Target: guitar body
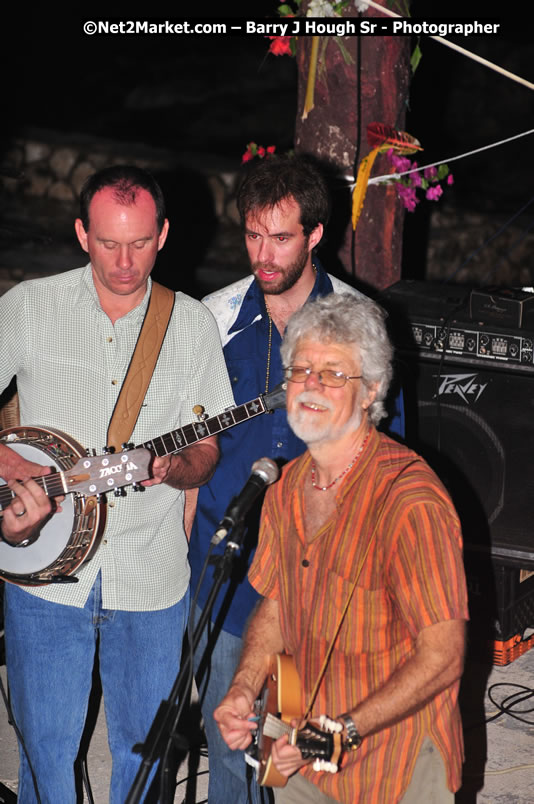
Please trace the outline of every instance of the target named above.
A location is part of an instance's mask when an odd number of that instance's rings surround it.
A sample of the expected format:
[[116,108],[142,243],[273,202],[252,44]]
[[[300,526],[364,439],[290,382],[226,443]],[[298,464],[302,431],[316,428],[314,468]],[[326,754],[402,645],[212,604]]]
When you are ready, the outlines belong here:
[[[67,495],[61,505],[62,511],[54,514],[43,525],[36,540],[25,548],[14,547],[0,540],[0,577],[9,582],[24,585],[42,585],[50,583],[57,576],[72,575],[97,547],[105,526],[107,508],[103,502],[98,502],[96,496],[84,496],[76,493]],[[69,470],[74,466],[78,459],[86,456],[86,452],[80,444],[60,430],[19,426],[0,432],[0,441],[28,460],[46,466],[53,466],[58,472]],[[5,484],[0,477],[0,486]]]
[[287,778],[278,772],[272,760],[271,754],[272,746],[275,739],[266,735],[264,725],[266,716],[270,715],[278,718],[289,726],[293,719],[300,719],[302,709],[300,680],[292,657],[286,654],[277,654],[272,659],[271,665],[262,696],[263,710],[263,720],[259,745],[261,768],[258,781],[261,786],[282,787],[287,783]]

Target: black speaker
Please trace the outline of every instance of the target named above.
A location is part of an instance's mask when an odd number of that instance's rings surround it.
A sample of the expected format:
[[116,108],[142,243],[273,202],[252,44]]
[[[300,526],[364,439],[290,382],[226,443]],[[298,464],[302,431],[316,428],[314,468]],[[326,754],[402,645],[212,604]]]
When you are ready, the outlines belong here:
[[[446,355],[438,363],[412,353],[401,355],[403,366],[403,385],[408,396],[406,407],[408,412],[407,436],[410,444],[427,459],[449,490],[461,518],[466,546],[488,550],[495,556],[524,565],[525,560],[534,564],[534,375],[508,370],[505,365],[495,364],[485,367],[461,363]],[[410,390],[414,393],[410,404]]]
[[531,351],[534,334],[521,330],[503,330],[469,318],[469,288],[449,288],[420,282],[400,282],[385,293],[383,303],[390,311],[393,338],[397,347],[396,365],[401,377],[406,398],[407,438],[408,444],[425,457],[449,490],[462,520],[466,548],[486,553],[521,567],[534,564],[534,364]]

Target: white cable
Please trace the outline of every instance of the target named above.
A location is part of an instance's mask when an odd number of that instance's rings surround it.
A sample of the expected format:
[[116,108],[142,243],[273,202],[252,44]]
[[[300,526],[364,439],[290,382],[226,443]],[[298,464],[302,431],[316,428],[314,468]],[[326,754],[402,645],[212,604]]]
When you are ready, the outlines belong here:
[[485,769],[479,772],[472,772],[464,771],[465,776],[474,777],[480,777],[505,775],[516,771],[529,770],[534,768],[534,764],[525,764],[523,765],[515,766],[497,770],[491,770]]
[[[471,59],[478,62],[487,67],[529,88],[534,90],[534,84],[477,55],[442,37],[434,35],[427,35],[432,39],[448,47],[457,51]],[[380,5],[372,0],[366,0],[366,3],[375,9],[391,17],[402,19],[401,15],[394,12]]]
[[[534,133],[534,129],[532,129],[505,139],[459,155],[451,157],[406,171],[398,173],[392,173],[374,177],[368,180],[368,185],[395,180],[412,173],[425,170],[427,168],[459,160],[464,158],[499,146],[520,138]],[[348,182],[352,188],[355,184],[354,178],[347,176],[342,177]]]

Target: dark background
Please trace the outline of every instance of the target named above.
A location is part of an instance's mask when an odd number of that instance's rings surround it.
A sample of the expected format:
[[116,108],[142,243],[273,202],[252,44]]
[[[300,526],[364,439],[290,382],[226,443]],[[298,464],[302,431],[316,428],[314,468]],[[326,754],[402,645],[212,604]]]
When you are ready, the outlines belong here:
[[[126,35],[86,36],[81,29],[86,19],[174,18],[167,11],[150,16],[113,4],[104,11],[59,15],[55,12],[12,11],[10,21],[4,25],[3,69],[4,122],[0,135],[0,147],[21,132],[41,128],[163,147],[237,167],[247,143],[252,140],[284,151],[292,147],[296,105],[296,67],[294,59],[267,55],[268,40],[261,36],[134,36]],[[424,56],[414,77],[406,129],[424,145],[423,163],[450,157],[526,130],[534,117],[534,93],[424,36],[420,41]],[[532,196],[531,140],[532,136],[450,165],[456,182],[439,204],[482,213],[514,214]],[[413,0],[412,17],[500,19],[504,33],[498,36],[452,39],[467,48],[532,81],[532,39],[527,21],[513,16],[502,2],[431,3]],[[276,13],[277,3],[263,1],[251,3],[235,2],[227,6],[200,4],[189,7],[183,16],[209,19],[214,16],[259,18]],[[406,216],[406,241],[423,243],[431,205],[420,204],[415,214]],[[185,189],[193,194],[194,176]]]

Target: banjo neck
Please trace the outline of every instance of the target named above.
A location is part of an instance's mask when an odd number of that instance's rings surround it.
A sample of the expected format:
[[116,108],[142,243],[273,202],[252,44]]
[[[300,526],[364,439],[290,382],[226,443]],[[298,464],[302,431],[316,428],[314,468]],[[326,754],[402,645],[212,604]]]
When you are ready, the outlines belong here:
[[278,408],[285,406],[285,384],[281,384],[270,392],[263,394],[248,402],[228,409],[221,414],[192,423],[150,440],[138,446],[149,450],[158,457],[163,457],[174,454],[191,445],[262,414],[271,412]]
[[[87,495],[98,495],[130,485],[136,485],[150,476],[150,463],[153,456],[162,457],[176,453],[195,443],[262,414],[285,406],[285,384],[281,384],[274,389],[244,404],[233,407],[216,416],[203,419],[152,439],[136,447],[127,444],[122,452],[109,451],[105,455],[80,457],[77,463],[66,471],[59,471],[33,478],[49,497],[57,497],[75,492]],[[27,436],[29,442],[33,438],[65,441],[69,436],[51,429],[17,427],[5,432],[2,441],[7,444],[16,443],[19,436]],[[0,520],[3,510],[14,500],[15,494],[7,485],[0,485]],[[83,449],[77,444],[76,457],[82,455]]]
[[[19,426],[0,432],[0,441],[28,459],[54,464],[57,471],[33,478],[50,498],[70,494],[61,511],[44,523],[35,540],[21,550],[16,546],[0,540],[0,578],[20,585],[40,585],[55,582],[75,582],[74,572],[96,551],[105,525],[107,491],[123,497],[123,487],[130,486],[135,490],[145,488],[137,484],[150,477],[150,467],[154,455],[161,457],[177,452],[195,443],[259,415],[285,406],[285,383],[272,391],[211,418],[199,417],[198,421],[155,438],[137,447],[125,444],[122,451],[107,450],[103,455],[89,455],[84,447],[64,433],[53,428]],[[8,486],[0,483],[0,517],[15,495]],[[70,524],[66,533],[65,520]]]

